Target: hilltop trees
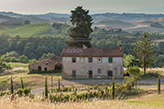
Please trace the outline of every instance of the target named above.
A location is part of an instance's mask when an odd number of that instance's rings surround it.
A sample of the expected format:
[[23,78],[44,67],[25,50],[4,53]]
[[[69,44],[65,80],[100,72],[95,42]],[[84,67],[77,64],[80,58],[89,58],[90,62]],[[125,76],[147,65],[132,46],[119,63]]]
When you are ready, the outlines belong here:
[[92,20],[93,20],[91,16],[89,14],[88,16],[89,10],[86,10],[82,9],[82,6],[78,6],[78,7],[71,11],[72,14],[70,18],[71,18],[70,22],[72,22],[72,25],[76,26],[70,30],[70,33],[71,31],[70,36],[72,40],[71,41],[67,41],[66,44],[68,47],[75,48],[73,47],[77,48],[76,47],[80,48],[84,45],[83,44],[88,47],[91,47],[91,42],[90,44],[91,39],[89,37],[90,33],[94,31],[91,29],[92,23],[93,25]]
[[150,66],[151,64],[156,62],[157,60],[157,56],[156,58],[157,53],[154,53],[154,49],[153,46],[154,46],[151,42],[150,37],[148,37],[148,34],[144,33],[140,38],[140,39],[141,40],[137,41],[136,46],[134,49],[135,54],[134,52],[134,54],[139,60],[141,64],[141,67],[145,68],[144,69],[144,75],[146,72],[146,68]]
[[25,20],[24,23],[24,25],[30,24],[30,21],[29,20]]

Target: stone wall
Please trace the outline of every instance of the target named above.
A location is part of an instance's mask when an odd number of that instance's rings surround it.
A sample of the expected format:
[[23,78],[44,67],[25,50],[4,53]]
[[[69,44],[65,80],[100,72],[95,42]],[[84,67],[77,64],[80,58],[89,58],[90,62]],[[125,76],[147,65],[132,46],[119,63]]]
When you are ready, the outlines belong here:
[[29,68],[30,66],[30,71],[35,70],[39,71],[38,70],[39,65],[41,67],[41,71],[47,71],[45,70],[50,71],[55,69],[55,65],[59,63],[53,60],[44,60],[46,61],[41,61],[35,64],[30,65]]
[[[123,78],[123,57],[113,57],[112,59],[112,63],[109,63],[108,57],[92,57],[92,61],[90,64],[88,61],[88,57],[76,57],[76,61],[74,64],[72,61],[72,57],[62,57],[62,66],[63,64],[62,73],[62,78],[72,78],[72,71],[75,70],[76,72],[76,78],[89,78],[89,71],[92,71],[92,78],[111,78],[111,76],[108,76],[108,72],[111,71],[113,72],[113,76],[117,78]],[[98,69],[101,69],[101,73],[98,73]]]

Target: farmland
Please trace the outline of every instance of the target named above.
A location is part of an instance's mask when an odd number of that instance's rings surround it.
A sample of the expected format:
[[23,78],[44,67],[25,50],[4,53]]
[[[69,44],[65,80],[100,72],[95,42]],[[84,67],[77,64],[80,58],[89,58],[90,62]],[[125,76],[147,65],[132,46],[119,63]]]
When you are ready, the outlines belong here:
[[19,35],[23,37],[28,36],[38,35],[45,34],[51,31],[50,27],[48,23],[35,23],[37,24],[32,24],[16,27],[6,28],[2,28],[0,29],[0,33],[6,33],[11,36],[14,36]]

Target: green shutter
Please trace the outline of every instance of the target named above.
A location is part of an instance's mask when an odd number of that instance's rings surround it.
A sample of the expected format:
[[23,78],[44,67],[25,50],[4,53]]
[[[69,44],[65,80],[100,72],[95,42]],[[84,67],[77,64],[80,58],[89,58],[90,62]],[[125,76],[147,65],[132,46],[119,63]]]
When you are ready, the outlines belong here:
[[112,63],[112,58],[109,58],[109,63]]

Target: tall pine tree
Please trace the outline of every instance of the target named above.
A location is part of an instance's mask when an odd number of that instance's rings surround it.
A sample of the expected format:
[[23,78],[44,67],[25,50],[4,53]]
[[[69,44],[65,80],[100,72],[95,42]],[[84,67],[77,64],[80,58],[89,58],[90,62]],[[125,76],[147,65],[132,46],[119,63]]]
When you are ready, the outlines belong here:
[[82,9],[82,6],[78,6],[78,7],[71,11],[72,14],[70,18],[71,18],[70,23],[71,21],[73,26],[76,26],[70,30],[70,33],[71,31],[70,36],[72,40],[71,41],[67,41],[66,44],[68,47],[73,48],[82,48],[83,46],[83,44],[88,47],[91,47],[91,42],[90,44],[91,38],[89,38],[90,33],[94,31],[91,29],[92,23],[93,25],[92,20],[93,20],[91,16],[89,14],[88,16],[89,10],[86,10]]
[[145,33],[140,37],[140,39],[141,40],[137,41],[136,46],[134,49],[134,53],[135,51],[134,55],[140,60],[139,62],[141,63],[141,67],[145,68],[144,69],[144,75],[146,72],[146,68],[149,67],[149,66],[157,61],[157,56],[156,58],[157,53],[154,53],[154,47],[153,49],[154,44],[151,43],[151,40],[149,36]]

